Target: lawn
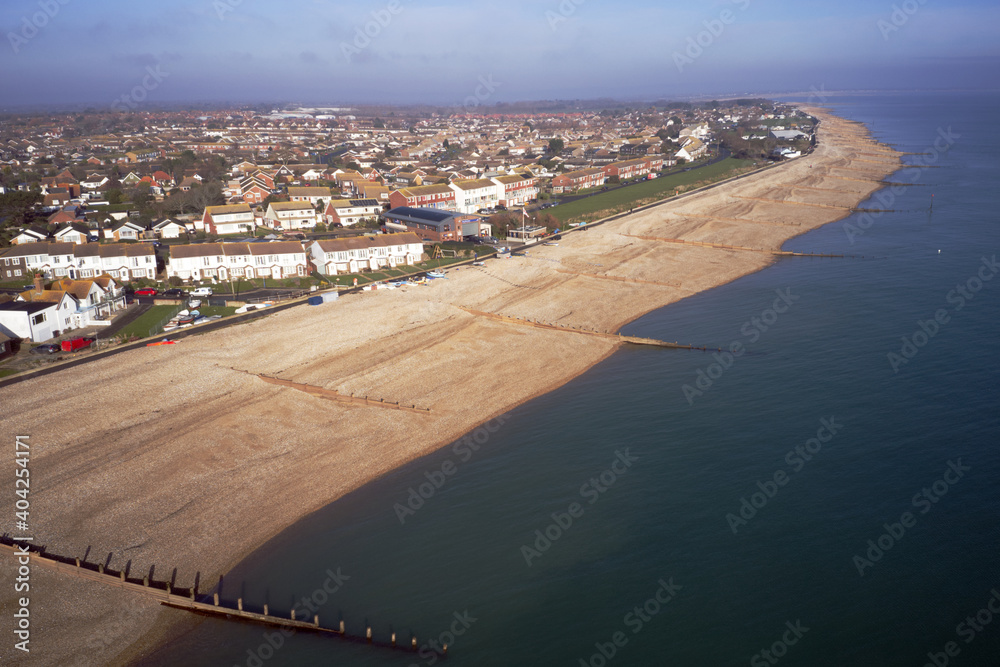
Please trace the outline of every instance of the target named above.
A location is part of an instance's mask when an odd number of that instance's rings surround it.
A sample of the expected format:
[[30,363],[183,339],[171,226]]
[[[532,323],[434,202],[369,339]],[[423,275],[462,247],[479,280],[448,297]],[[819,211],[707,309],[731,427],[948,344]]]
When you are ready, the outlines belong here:
[[714,164],[685,172],[683,171],[633,185],[557,206],[545,211],[563,222],[587,220],[595,220],[670,197],[678,191],[685,191],[731,177],[740,171],[747,171],[753,161],[728,158]]
[[178,310],[178,306],[174,305],[158,305],[151,308],[121,330],[116,334],[127,340],[132,337],[144,338],[150,335],[150,330],[158,325]]

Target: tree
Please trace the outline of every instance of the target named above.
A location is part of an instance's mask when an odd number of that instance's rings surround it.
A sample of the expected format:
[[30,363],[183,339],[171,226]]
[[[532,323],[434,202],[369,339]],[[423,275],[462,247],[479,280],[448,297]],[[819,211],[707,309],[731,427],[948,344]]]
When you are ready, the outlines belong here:
[[122,203],[124,199],[123,191],[117,188],[113,188],[106,192],[107,201],[112,205],[117,205]]
[[376,117],[373,122],[373,128],[378,129],[385,129],[385,125],[384,121],[380,118]]
[[564,150],[565,146],[563,139],[559,138],[553,138],[548,141],[549,150],[552,154],[557,155]]

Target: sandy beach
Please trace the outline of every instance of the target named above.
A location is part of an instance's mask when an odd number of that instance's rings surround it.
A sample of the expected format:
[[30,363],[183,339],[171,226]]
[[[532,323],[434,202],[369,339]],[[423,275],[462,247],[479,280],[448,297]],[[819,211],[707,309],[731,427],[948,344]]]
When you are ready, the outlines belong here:
[[[246,324],[186,339],[178,345],[136,350],[1,389],[5,443],[27,434],[31,444],[31,513],[35,542],[60,555],[84,555],[119,567],[129,560],[133,571],[177,572],[177,586],[188,586],[200,571],[203,591],[256,548],[299,519],[389,471],[449,443],[485,421],[572,380],[618,349],[615,340],[574,332],[571,328],[612,332],[648,312],[769,266],[785,240],[844,217],[900,167],[900,153],[875,142],[864,127],[817,109],[807,110],[821,118],[818,147],[810,156],[562,238],[560,245],[532,248],[529,255],[456,270],[426,286],[350,295],[325,306],[292,308]],[[163,608],[141,597],[35,568],[31,576],[32,641],[30,658],[5,642],[0,648],[2,659],[39,665],[125,664],[194,621],[185,612]],[[429,412],[402,411],[323,397],[323,390],[426,408]],[[14,609],[13,566],[0,566],[0,605]],[[13,444],[6,446],[0,473],[4,488],[14,488]],[[501,321],[477,313],[492,313],[564,326],[564,331]],[[265,381],[259,374],[317,388],[309,392]],[[13,531],[13,512],[5,512],[0,529]],[[727,249],[681,243],[677,240],[744,247]]]

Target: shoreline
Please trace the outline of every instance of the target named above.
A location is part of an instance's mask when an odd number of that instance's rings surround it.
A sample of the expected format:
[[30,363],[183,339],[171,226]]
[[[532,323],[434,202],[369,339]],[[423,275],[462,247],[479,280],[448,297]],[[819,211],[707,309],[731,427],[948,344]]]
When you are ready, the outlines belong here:
[[[417,292],[370,293],[350,303],[274,315],[227,332],[245,337],[239,351],[226,346],[226,334],[207,334],[150,359],[146,350],[125,354],[120,368],[70,369],[69,389],[92,386],[91,370],[102,374],[99,387],[121,401],[142,402],[166,395],[152,417],[140,408],[123,408],[120,426],[93,417],[61,434],[43,421],[47,411],[31,402],[42,400],[48,388],[35,379],[1,392],[20,428],[38,433],[39,516],[59,519],[40,539],[65,556],[99,539],[94,551],[137,561],[137,567],[178,568],[179,582],[200,571],[204,582],[212,582],[295,522],[382,475],[442,448],[486,421],[568,383],[611,355],[618,345],[567,332],[535,331],[487,321],[459,311],[458,306],[603,330],[615,330],[655,310],[772,265],[774,256],[702,247],[671,247],[623,235],[654,231],[656,236],[779,248],[791,238],[851,215],[850,209],[886,185],[840,190],[852,202],[805,190],[784,195],[792,203],[811,197],[842,209],[749,202],[733,192],[772,196],[780,174],[802,189],[837,178],[814,168],[878,171],[881,179],[901,169],[900,154],[875,142],[863,125],[823,113],[819,147],[809,156],[567,236],[564,243],[516,260],[492,260],[485,271],[464,270]],[[127,664],[194,621],[142,602],[100,654],[116,664]],[[92,625],[106,624],[124,596],[41,575],[58,590],[39,594],[41,610],[69,630],[47,647],[56,664],[69,664],[76,646],[87,645],[86,626],[58,601],[69,588],[103,600]],[[235,375],[234,367],[317,386],[433,405],[434,415],[400,415],[376,408],[347,407]],[[281,478],[305,479],[307,509],[290,509],[267,497],[281,494]],[[850,152],[876,147],[894,161],[877,170],[852,164]],[[472,419],[450,404],[465,389],[470,403],[490,408]],[[675,269],[681,286],[655,285],[655,278]],[[340,474],[335,485],[315,481],[335,470]],[[461,376],[467,368],[500,377]],[[329,341],[329,318],[333,320],[339,340]],[[107,490],[115,481],[132,486],[130,490]],[[593,274],[626,278],[626,283],[603,280]],[[251,506],[266,518],[246,516]],[[331,420],[339,428],[331,444]],[[171,488],[153,489],[163,480]]]

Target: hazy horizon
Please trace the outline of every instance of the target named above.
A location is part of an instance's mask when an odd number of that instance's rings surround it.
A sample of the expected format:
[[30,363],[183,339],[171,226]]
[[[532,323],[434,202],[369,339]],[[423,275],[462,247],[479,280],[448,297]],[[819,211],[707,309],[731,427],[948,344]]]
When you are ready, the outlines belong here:
[[441,0],[433,3],[402,0],[375,3],[295,0],[278,5],[252,0],[193,0],[150,6],[111,0],[95,6],[72,0],[36,0],[3,4],[0,13],[6,44],[0,47],[4,73],[0,88],[5,108],[48,105],[108,107],[124,98],[130,109],[160,105],[283,102],[319,105],[410,104],[472,107],[529,100],[674,99],[792,93],[805,91],[997,88],[1000,48],[990,34],[1000,20],[1000,7],[984,0],[961,0],[942,7],[927,0],[875,3],[852,0],[835,5],[799,3],[765,7],[756,0],[730,0],[701,4],[634,2],[624,6],[588,0],[537,3],[515,0],[498,9]]

